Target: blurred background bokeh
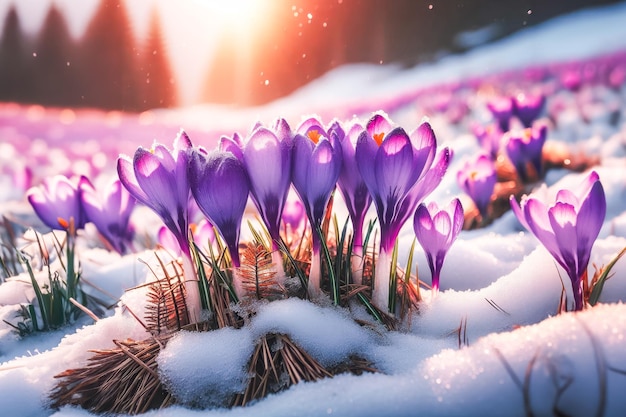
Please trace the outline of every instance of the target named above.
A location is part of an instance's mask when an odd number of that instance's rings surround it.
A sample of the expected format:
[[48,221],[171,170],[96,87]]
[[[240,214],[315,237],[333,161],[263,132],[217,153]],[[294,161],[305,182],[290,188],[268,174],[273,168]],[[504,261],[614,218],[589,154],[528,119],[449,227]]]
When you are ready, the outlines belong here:
[[286,95],[337,66],[352,63],[414,65],[446,55],[462,53],[474,47],[503,37],[564,13],[587,7],[617,2],[613,0],[326,0],[78,0],[0,0],[0,102],[34,103],[62,107],[84,107],[132,111],[206,103],[218,103],[241,106],[262,104]]

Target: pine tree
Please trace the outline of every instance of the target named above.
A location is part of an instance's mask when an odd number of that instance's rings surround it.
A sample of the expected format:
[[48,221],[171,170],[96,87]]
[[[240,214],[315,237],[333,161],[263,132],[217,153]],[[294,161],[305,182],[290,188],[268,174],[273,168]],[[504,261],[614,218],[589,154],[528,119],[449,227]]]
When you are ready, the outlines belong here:
[[31,71],[32,53],[28,55],[28,43],[22,31],[17,12],[13,5],[5,17],[4,28],[0,45],[0,100],[5,101],[32,101],[32,96]]
[[68,106],[72,106],[81,104],[76,67],[73,63],[76,46],[69,34],[64,17],[53,4],[50,8],[36,43],[36,48],[37,57],[35,61],[33,82],[37,89],[37,101],[42,104]]
[[129,110],[133,111],[141,109],[141,100],[139,96],[139,79],[136,62],[137,49],[131,31],[129,20],[124,6],[120,0],[102,0],[94,16],[87,29],[81,44],[81,51],[77,60],[82,76],[81,94],[84,98],[84,104],[109,109]]
[[141,53],[140,60],[141,102],[141,106],[146,109],[157,108],[170,107],[175,105],[177,101],[177,94],[173,76],[170,66],[166,48],[163,44],[160,21],[157,11],[154,8],[151,16],[149,34]]

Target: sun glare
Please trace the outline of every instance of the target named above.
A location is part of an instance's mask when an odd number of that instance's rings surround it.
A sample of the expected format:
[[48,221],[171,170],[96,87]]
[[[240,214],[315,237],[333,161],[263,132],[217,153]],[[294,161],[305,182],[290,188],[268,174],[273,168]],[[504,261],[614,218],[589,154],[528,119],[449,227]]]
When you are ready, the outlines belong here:
[[220,20],[222,24],[229,25],[249,25],[256,21],[261,19],[270,6],[271,2],[266,0],[196,0],[197,3],[202,5],[208,9],[213,13],[215,18]]

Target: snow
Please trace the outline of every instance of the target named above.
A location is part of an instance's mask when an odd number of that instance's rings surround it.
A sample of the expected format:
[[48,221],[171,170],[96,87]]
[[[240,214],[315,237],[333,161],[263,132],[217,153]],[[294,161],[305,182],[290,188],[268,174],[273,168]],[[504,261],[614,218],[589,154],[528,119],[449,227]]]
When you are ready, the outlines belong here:
[[[359,326],[354,319],[369,319],[362,306],[334,307],[324,298],[311,302],[295,299],[256,303],[255,312],[240,330],[228,328],[205,333],[179,332],[158,356],[159,372],[166,386],[183,404],[143,414],[147,416],[267,416],[468,415],[552,415],[556,409],[564,415],[625,415],[626,357],[623,346],[626,328],[626,260],[618,261],[597,305],[582,312],[556,315],[565,273],[540,243],[508,212],[483,230],[463,231],[446,258],[441,275],[441,291],[435,295],[425,290],[420,310],[399,331],[389,332],[378,326]],[[427,84],[476,75],[488,68],[491,72],[626,50],[626,3],[562,17],[460,56],[447,57],[436,63],[404,71],[390,65],[378,68],[346,67],[337,70],[288,97],[260,108],[237,110],[208,107],[159,112],[163,120],[185,122],[200,130],[201,120],[219,123],[215,129],[245,130],[257,117],[267,123],[282,114],[295,126],[300,116],[316,111],[327,114],[342,108],[340,116],[359,112],[358,102],[391,104],[407,91],[415,91]],[[73,417],[95,415],[87,411],[67,406],[53,411],[46,404],[57,374],[83,365],[93,349],[114,348],[113,340],[143,340],[151,337],[135,316],[142,318],[147,288],[140,286],[152,279],[156,258],[171,259],[164,250],[147,250],[121,257],[91,243],[94,232],[87,230],[78,247],[86,291],[108,305],[117,305],[96,322],[86,316],[68,328],[19,339],[4,322],[0,322],[0,409],[3,415]],[[591,255],[589,273],[608,262],[626,246],[626,124],[613,126],[594,109],[589,123],[583,123],[574,111],[558,122],[558,129],[550,129],[548,140],[585,154],[602,156],[597,170],[607,195],[607,217]],[[258,338],[269,333],[284,333],[324,365],[334,365],[357,353],[382,372],[357,376],[344,374],[311,383],[301,383],[243,408],[223,408],[229,394],[242,391],[247,374],[247,361]],[[441,146],[449,146],[456,152],[448,174],[429,199],[444,204],[461,193],[453,174],[480,147],[465,127],[451,127],[435,115],[431,120]],[[15,322],[16,305],[31,297],[28,275],[22,274],[0,284],[0,319]],[[577,185],[586,174],[561,169],[550,171],[545,181],[548,194]],[[147,211],[139,208],[132,217],[139,235],[154,243],[159,222]],[[29,224],[36,223],[25,202],[8,193],[0,196],[2,211],[12,213]],[[413,107],[397,105],[391,118],[402,125],[413,126],[424,116]],[[399,261],[404,266],[414,236],[410,224],[401,231]],[[621,93],[605,91],[594,102],[601,106],[625,100],[623,86]],[[419,268],[420,280],[431,282],[424,253],[418,247],[414,260]],[[565,106],[573,106],[570,96],[559,93]],[[340,223],[346,214],[336,198]]]
[[158,359],[159,371],[167,389],[180,400],[183,404],[206,408],[222,406],[227,406],[229,395],[244,391],[247,379],[247,362],[254,349],[254,340],[251,333],[248,329],[240,329],[224,328],[211,332],[181,332],[173,337],[159,355]]

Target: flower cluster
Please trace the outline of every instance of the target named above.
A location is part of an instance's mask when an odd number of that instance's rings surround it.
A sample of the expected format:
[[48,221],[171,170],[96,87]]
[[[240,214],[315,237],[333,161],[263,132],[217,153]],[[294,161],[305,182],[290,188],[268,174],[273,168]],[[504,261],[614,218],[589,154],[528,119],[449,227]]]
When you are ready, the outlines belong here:
[[135,205],[135,201],[121,184],[119,180],[113,180],[102,190],[98,191],[85,176],[68,178],[62,175],[58,175],[45,179],[41,185],[28,190],[27,197],[35,212],[45,225],[52,229],[66,231],[73,235],[87,223],[92,222],[109,247],[121,254],[129,253],[134,234],[130,222],[130,215]]
[[[359,287],[363,284],[364,256],[363,226],[371,206],[375,208],[379,229],[378,256],[371,284],[373,305],[394,314],[397,279],[392,271],[393,250],[400,232],[408,219],[413,218],[414,234],[425,253],[432,277],[433,294],[437,293],[445,257],[464,225],[464,210],[458,198],[443,208],[432,202],[425,204],[424,199],[440,184],[452,159],[452,150],[444,148],[437,152],[437,140],[429,123],[423,123],[409,133],[392,122],[386,114],[378,112],[364,123],[357,119],[344,123],[336,120],[325,126],[318,117],[309,117],[293,130],[285,119],[279,119],[271,126],[255,125],[247,136],[222,137],[216,150],[194,145],[182,130],[171,148],[155,143],[149,150],[140,146],[132,157],[120,156],[117,165],[119,178],[98,191],[86,177],[55,176],[29,191],[27,198],[45,225],[74,234],[88,222],[92,222],[111,248],[123,254],[132,249],[133,229],[129,226],[130,216],[136,201],[152,209],[162,220],[165,228],[158,233],[161,243],[182,258],[188,310],[191,322],[200,321],[202,308],[192,242],[200,248],[212,247],[214,227],[224,243],[232,265],[232,287],[237,297],[244,296],[244,286],[237,272],[240,265],[239,243],[241,223],[250,197],[271,240],[272,254],[277,281],[281,284],[286,275],[283,269],[281,224],[294,230],[299,228],[305,216],[311,229],[311,266],[306,284],[309,297],[322,295],[322,250],[326,244],[323,227],[334,191],[339,188],[352,224],[351,283]],[[566,271],[572,283],[575,309],[583,309],[582,283],[585,279],[591,247],[602,225],[606,208],[603,190],[597,175],[593,172],[578,193],[562,189],[550,207],[534,196],[524,197],[519,206],[512,194],[510,198],[511,206],[523,225],[534,233]],[[483,220],[490,216],[490,206],[498,177],[494,158],[500,147],[492,145],[491,150],[467,161],[457,173],[457,181],[461,189],[471,196]],[[522,180],[542,173],[541,150],[546,137],[546,127],[532,126],[518,137],[511,131],[506,132],[507,142],[504,148]],[[538,114],[512,100],[514,113],[526,125]],[[197,227],[193,228],[190,220],[194,211],[204,215]],[[298,200],[287,199],[292,186]],[[493,133],[507,127],[501,124]]]
[[491,203],[495,198],[494,193],[497,181],[507,176],[498,171],[498,167],[506,157],[510,163],[515,174],[515,182],[522,184],[534,183],[544,176],[543,149],[547,136],[547,126],[537,122],[544,109],[546,100],[544,94],[526,94],[522,93],[512,96],[496,96],[485,104],[495,122],[487,126],[474,122],[471,127],[482,148],[482,152],[466,162],[457,174],[458,185],[473,201],[480,215],[479,224],[487,224],[494,214],[490,212]]
[[[281,221],[291,184],[297,194],[312,230],[312,247],[311,268],[308,279],[308,291],[311,296],[320,295],[322,274],[321,249],[323,242],[322,224],[332,193],[339,186],[353,225],[353,267],[362,269],[363,247],[363,226],[366,214],[372,202],[377,210],[380,232],[380,248],[372,299],[382,309],[388,309],[390,291],[395,291],[395,280],[390,280],[390,255],[400,230],[426,196],[436,188],[446,171],[453,154],[446,147],[436,156],[436,138],[429,124],[424,123],[408,135],[403,128],[394,125],[384,113],[376,113],[364,126],[356,120],[345,125],[336,120],[327,127],[316,117],[307,118],[294,130],[281,118],[271,128],[257,124],[246,138],[236,135],[221,138],[218,149],[208,150],[200,146],[194,147],[185,133],[179,134],[172,151],[157,143],[151,150],[139,148],[133,158],[119,157],[118,170],[121,182],[136,199],[154,210],[161,218],[179,245],[183,255],[189,255],[189,219],[188,208],[192,198],[211,224],[215,226],[226,245],[235,270],[240,264],[238,251],[241,222],[248,198],[252,199],[272,241],[274,252],[278,253]],[[243,288],[233,271],[233,287],[240,296]],[[457,234],[463,219],[454,214],[453,233]],[[420,243],[440,238],[425,231]],[[436,222],[435,233],[448,233]],[[354,273],[355,284],[361,284],[361,274]],[[438,253],[436,265],[441,268],[442,258]],[[192,275],[187,281],[197,281]]]

